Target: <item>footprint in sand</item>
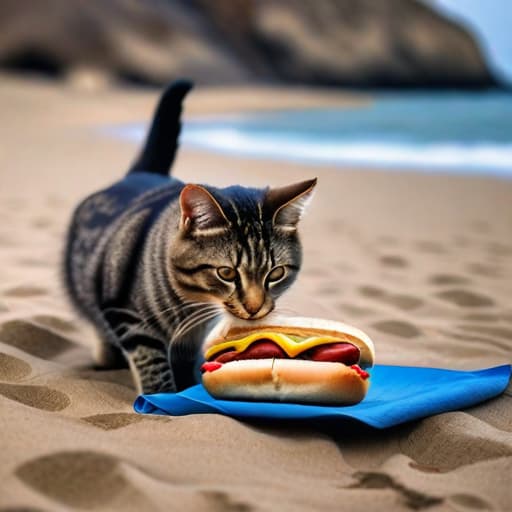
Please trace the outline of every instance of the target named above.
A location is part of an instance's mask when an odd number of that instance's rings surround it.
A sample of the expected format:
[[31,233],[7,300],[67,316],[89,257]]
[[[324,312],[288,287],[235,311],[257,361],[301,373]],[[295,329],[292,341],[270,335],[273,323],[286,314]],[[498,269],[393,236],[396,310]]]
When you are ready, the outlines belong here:
[[470,280],[465,277],[452,274],[436,274],[429,277],[429,283],[437,286],[452,285],[462,285],[469,284]]
[[344,312],[351,315],[356,316],[367,316],[375,314],[376,312],[375,310],[357,305],[350,304],[346,303],[341,303],[338,307]]
[[30,374],[32,370],[30,365],[24,361],[13,356],[0,352],[0,380],[11,381],[17,381]]
[[51,412],[59,411],[64,409],[70,405],[71,401],[69,397],[60,391],[43,386],[31,385],[24,385],[0,383],[0,395],[28,406]]
[[493,242],[495,243],[489,243],[487,246],[487,250],[491,255],[495,256],[504,257],[511,256],[512,254],[512,247],[501,243]]
[[411,461],[408,464],[408,466],[415,470],[420,471],[426,473],[441,473],[444,472],[440,469],[434,466],[430,466],[422,464],[418,464],[417,462]]
[[413,296],[402,294],[395,295],[389,295],[386,300],[389,303],[396,306],[401,309],[406,311],[416,309],[424,304],[423,300]]
[[386,296],[387,292],[384,290],[380,288],[373,286],[369,285],[367,286],[363,286],[359,287],[359,293],[365,297],[372,298],[382,298]]
[[201,492],[202,496],[206,498],[209,506],[208,510],[223,512],[249,512],[254,510],[253,506],[247,503],[236,500],[224,491],[210,490]]
[[490,278],[498,278],[502,277],[502,270],[494,264],[476,263],[469,263],[468,268],[469,272],[485,277]]
[[388,489],[397,493],[399,500],[403,502],[410,510],[419,510],[434,507],[443,503],[444,499],[438,496],[430,495],[422,492],[416,489],[408,488],[391,476],[383,472],[373,471],[361,471],[352,475],[359,481],[350,487],[357,489]]
[[89,509],[99,507],[105,507],[123,493],[125,498],[136,497],[138,493],[123,474],[119,459],[107,454],[93,451],[67,451],[59,452],[33,459],[18,467],[15,473],[26,485],[48,497],[71,508],[82,508]]
[[409,265],[408,261],[404,258],[400,256],[396,255],[384,255],[379,258],[380,263],[386,267],[399,268],[405,268]]
[[22,285],[14,287],[4,290],[3,295],[7,297],[21,298],[24,297],[31,297],[45,295],[47,294],[47,290],[43,288],[35,286],[27,285]]
[[74,343],[46,328],[24,320],[13,320],[3,324],[0,328],[0,341],[24,351],[32,355],[45,359],[50,359],[74,347]]
[[115,430],[142,421],[143,416],[133,413],[108,413],[106,414],[99,414],[80,418],[84,421],[104,430]]
[[441,292],[436,294],[436,296],[442,299],[458,306],[470,308],[475,307],[485,307],[494,305],[494,301],[490,297],[461,289],[454,289]]
[[320,295],[334,296],[343,294],[342,293],[342,288],[341,286],[337,286],[330,284],[325,284],[318,288],[317,293]]
[[495,510],[494,506],[481,498],[479,496],[467,494],[456,494],[449,497],[448,502],[455,505],[455,509],[458,510],[477,511],[482,512]]
[[71,332],[76,331],[76,327],[72,322],[68,321],[56,316],[52,315],[38,315],[33,317],[33,320],[39,324],[40,324],[51,329],[54,329],[66,332]]
[[392,294],[380,288],[372,286],[361,286],[359,289],[359,293],[365,297],[380,301],[407,311],[415,309],[423,305],[424,303],[422,299],[410,295],[402,294]]
[[380,321],[373,324],[374,328],[382,332],[387,334],[391,334],[402,337],[407,338],[412,338],[417,336],[421,334],[421,331],[414,325],[410,323],[402,321],[396,320],[386,320],[384,321]]

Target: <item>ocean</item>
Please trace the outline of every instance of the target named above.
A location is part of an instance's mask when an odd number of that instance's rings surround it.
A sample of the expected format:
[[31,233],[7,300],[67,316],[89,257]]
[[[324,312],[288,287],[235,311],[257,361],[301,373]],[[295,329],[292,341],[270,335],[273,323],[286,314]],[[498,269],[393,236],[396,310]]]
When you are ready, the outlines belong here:
[[[512,94],[500,92],[476,93],[376,93],[367,105],[350,108],[326,108],[276,111],[201,118],[185,122],[181,142],[185,146],[253,158],[267,158],[327,165],[342,168],[348,166],[474,174],[485,174],[512,178]],[[137,141],[144,139],[145,127],[141,125],[131,125],[116,128],[116,134]]]

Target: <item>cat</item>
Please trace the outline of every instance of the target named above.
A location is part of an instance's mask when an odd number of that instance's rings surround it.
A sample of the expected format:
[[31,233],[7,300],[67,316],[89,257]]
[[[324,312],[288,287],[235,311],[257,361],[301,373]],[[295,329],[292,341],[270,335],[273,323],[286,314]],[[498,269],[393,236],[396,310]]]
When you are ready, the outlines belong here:
[[232,315],[248,321],[262,318],[274,309],[276,300],[295,280],[301,266],[302,254],[297,225],[316,184],[317,178],[283,187],[262,189],[233,186],[222,189],[204,185],[186,184],[168,174],[176,154],[181,126],[182,102],[192,86],[191,82],[183,80],[172,83],[165,91],[159,102],[143,149],[125,177],[106,189],[90,195],[78,205],[73,214],[67,235],[64,262],[65,287],[73,304],[96,328],[98,335],[95,357],[98,364],[109,367],[129,365],[139,393],[176,392],[196,383],[201,344],[209,327],[223,315]]

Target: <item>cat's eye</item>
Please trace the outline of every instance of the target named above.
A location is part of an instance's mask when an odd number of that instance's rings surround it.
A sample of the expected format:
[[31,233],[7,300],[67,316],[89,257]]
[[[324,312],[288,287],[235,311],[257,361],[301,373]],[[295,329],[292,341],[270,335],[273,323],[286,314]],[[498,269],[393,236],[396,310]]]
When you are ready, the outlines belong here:
[[220,278],[221,279],[225,281],[231,282],[235,280],[237,273],[235,269],[230,267],[220,267],[218,268],[217,269],[217,273]]
[[284,277],[285,273],[285,268],[282,266],[277,266],[271,270],[267,276],[267,281],[270,282],[275,282],[280,280]]

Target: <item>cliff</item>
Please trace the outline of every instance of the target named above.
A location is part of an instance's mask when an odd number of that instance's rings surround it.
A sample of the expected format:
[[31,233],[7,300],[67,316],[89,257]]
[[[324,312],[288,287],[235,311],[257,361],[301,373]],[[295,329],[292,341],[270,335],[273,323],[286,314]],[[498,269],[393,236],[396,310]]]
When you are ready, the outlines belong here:
[[9,69],[41,71],[51,75],[76,77],[87,73],[102,77],[145,84],[162,84],[177,76],[190,76],[199,82],[212,84],[257,82],[359,87],[446,87],[481,88],[497,85],[476,43],[468,32],[418,0],[323,0],[313,2],[297,0],[150,0],[143,2],[132,0],[3,0],[0,4],[0,65]]

